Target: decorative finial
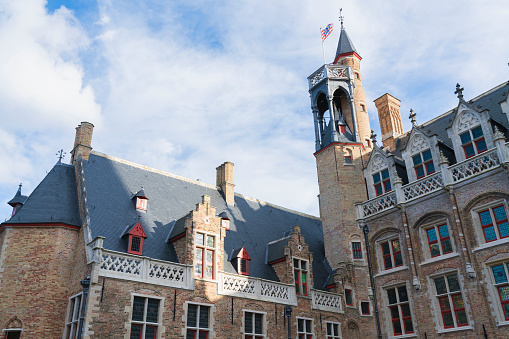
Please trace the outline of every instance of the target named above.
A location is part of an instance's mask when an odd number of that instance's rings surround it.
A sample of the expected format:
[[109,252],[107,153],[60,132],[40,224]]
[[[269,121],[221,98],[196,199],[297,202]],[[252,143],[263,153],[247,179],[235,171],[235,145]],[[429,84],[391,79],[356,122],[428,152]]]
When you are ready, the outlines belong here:
[[457,94],[457,97],[461,100],[463,99],[463,95],[462,93],[464,89],[465,88],[461,88],[459,83],[457,83],[456,87],[456,91],[453,93]]
[[440,150],[439,159],[439,165],[446,164],[448,165],[449,164],[449,160],[448,159],[444,154],[442,150]]
[[341,31],[343,28],[343,23],[344,17],[342,15],[342,8],[340,8],[340,14],[339,18],[341,25]]
[[66,152],[62,151],[64,150],[62,149],[55,154],[59,156],[59,160],[58,163],[61,163],[61,161],[65,156]]
[[412,108],[410,109],[410,113],[409,117],[411,120],[412,126],[417,126],[416,119],[416,114]]
[[376,136],[377,136],[374,131],[375,130],[371,130],[371,133],[370,138],[372,141],[373,146],[376,145]]
[[502,139],[506,139],[505,138],[504,134],[500,131],[496,125],[494,127],[494,135],[493,133],[494,140]]

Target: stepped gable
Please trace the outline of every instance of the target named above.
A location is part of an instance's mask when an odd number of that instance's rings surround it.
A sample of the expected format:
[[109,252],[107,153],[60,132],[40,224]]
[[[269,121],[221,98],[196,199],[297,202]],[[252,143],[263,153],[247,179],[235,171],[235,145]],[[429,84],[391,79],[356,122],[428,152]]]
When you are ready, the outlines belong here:
[[61,223],[73,226],[81,226],[81,221],[79,212],[74,166],[57,163],[28,197],[19,211],[2,225],[9,224],[52,224]]
[[[147,236],[143,246],[143,255],[157,259],[178,262],[176,253],[172,245],[167,240],[183,232],[183,219],[202,200],[200,196],[207,195],[211,197],[211,205],[216,208],[218,214],[225,212],[230,220],[230,230],[226,231],[225,244],[225,272],[237,273],[230,262],[232,249],[245,247],[251,258],[249,272],[251,276],[276,281],[277,277],[272,267],[266,264],[267,244],[283,237],[283,233],[295,225],[299,225],[311,252],[313,252],[314,284],[315,288],[323,288],[331,269],[324,257],[322,225],[318,218],[282,208],[252,199],[236,193],[234,206],[227,204],[217,187],[149,168],[95,152],[91,153],[89,161],[84,161],[84,170],[91,225],[92,237],[105,236],[104,248],[121,252],[126,252],[125,242],[121,237],[127,227],[137,220],[141,222]],[[150,198],[146,212],[136,210],[131,198],[142,186],[146,195]]]

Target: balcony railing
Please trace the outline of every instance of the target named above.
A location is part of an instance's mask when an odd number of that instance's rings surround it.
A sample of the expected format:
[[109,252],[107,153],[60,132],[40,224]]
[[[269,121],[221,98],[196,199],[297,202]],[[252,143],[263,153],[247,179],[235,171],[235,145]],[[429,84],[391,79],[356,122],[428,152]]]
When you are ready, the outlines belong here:
[[220,273],[218,279],[218,294],[223,295],[233,296],[266,301],[271,302],[284,304],[297,305],[295,286],[271,281],[264,280],[259,278],[249,277],[226,273]]
[[327,78],[332,79],[350,79],[349,72],[349,66],[337,65],[325,65],[321,67],[310,76],[308,78],[309,86],[309,90],[315,86],[323,80]]
[[411,201],[426,196],[447,186],[451,186],[499,167],[503,163],[509,163],[509,143],[500,142],[496,142],[496,148],[490,150],[482,153],[451,166],[446,162],[440,163],[440,171],[434,174],[410,183],[404,185],[400,182],[394,182],[394,191],[385,194],[356,205],[358,219],[363,219],[388,210],[394,207],[398,204]]
[[340,295],[332,293],[314,290],[311,290],[311,294],[312,300],[311,308],[320,310],[339,313],[343,313],[342,304],[342,299]]

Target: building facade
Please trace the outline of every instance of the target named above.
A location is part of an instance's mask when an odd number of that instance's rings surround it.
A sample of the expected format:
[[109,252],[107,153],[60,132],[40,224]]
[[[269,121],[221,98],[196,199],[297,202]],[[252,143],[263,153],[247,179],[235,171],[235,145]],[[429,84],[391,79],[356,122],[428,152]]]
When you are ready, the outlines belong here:
[[420,126],[412,112],[412,131],[403,132],[399,100],[388,93],[375,100],[381,126],[383,148],[370,128],[360,69],[361,58],[343,27],[334,62],[322,66],[308,78],[315,129],[316,158],[320,191],[320,219],[241,195],[234,190],[233,163],[226,162],[216,168],[216,185],[210,185],[92,151],[93,124],[84,121],[78,126],[69,166],[59,161],[28,197],[21,195],[21,187],[9,203],[13,208],[12,217],[0,225],[0,338],[243,338],[248,339],[291,338],[509,338],[509,234],[508,213],[509,181],[507,175],[509,152],[506,142],[509,83],[505,83],[473,99],[465,101],[458,85],[458,107]]

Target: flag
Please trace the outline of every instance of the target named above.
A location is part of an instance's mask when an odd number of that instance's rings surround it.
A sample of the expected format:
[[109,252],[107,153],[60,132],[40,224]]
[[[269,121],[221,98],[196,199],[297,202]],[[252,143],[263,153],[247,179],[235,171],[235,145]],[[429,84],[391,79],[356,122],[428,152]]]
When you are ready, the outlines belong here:
[[323,41],[327,38],[332,31],[333,29],[333,23],[327,25],[325,29],[321,30],[322,40]]

